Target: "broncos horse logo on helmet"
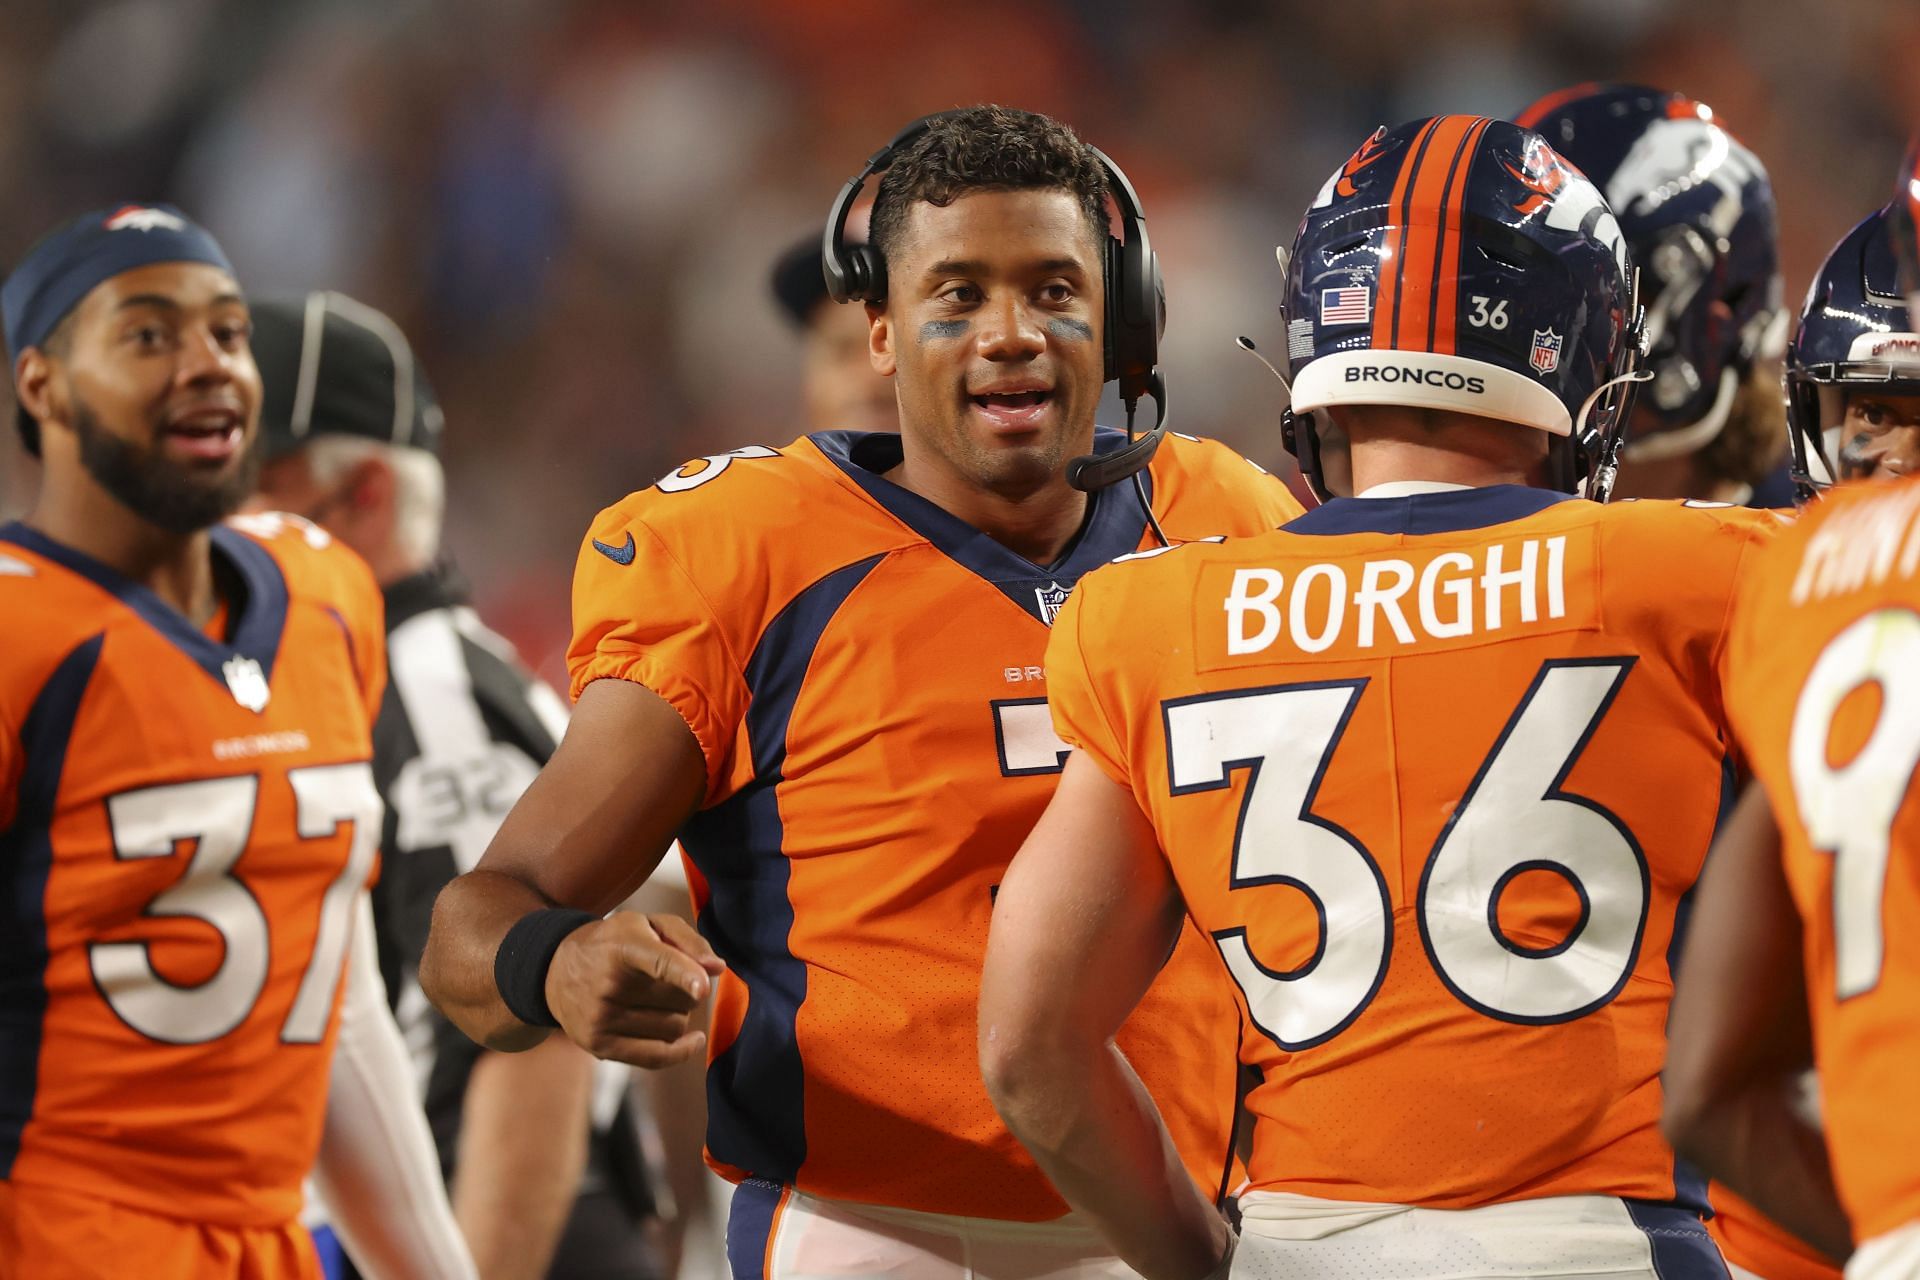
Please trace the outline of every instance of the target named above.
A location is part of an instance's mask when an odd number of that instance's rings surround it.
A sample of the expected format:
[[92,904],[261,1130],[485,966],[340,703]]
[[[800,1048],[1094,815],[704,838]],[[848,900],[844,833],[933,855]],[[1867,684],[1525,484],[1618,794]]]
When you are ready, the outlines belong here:
[[1611,460],[1626,414],[1638,351],[1637,313],[1625,240],[1603,196],[1539,136],[1508,122],[1456,114],[1377,131],[1324,185],[1300,225],[1287,266],[1285,301],[1293,401],[1283,421],[1286,443],[1317,495],[1329,497],[1320,411],[1335,405],[1390,404],[1464,412],[1548,432],[1550,482],[1565,491],[1605,496]]
[[1804,500],[1842,476],[1842,428],[1848,394],[1867,392],[1888,396],[1920,396],[1920,336],[1906,302],[1895,260],[1895,222],[1892,205],[1867,217],[1844,236],[1819,269],[1802,310],[1797,333],[1787,353],[1786,380],[1791,465],[1796,487]]
[[1648,310],[1649,367],[1654,375],[1640,401],[1643,411],[1624,455],[1629,459],[1676,457],[1694,452],[1719,435],[1732,413],[1739,387],[1758,358],[1779,354],[1785,316],[1777,257],[1775,201],[1765,167],[1705,106],[1680,94],[1634,85],[1587,84],[1546,96],[1516,117],[1521,125],[1535,130],[1601,189],[1618,217],[1636,265],[1642,269],[1642,299]]

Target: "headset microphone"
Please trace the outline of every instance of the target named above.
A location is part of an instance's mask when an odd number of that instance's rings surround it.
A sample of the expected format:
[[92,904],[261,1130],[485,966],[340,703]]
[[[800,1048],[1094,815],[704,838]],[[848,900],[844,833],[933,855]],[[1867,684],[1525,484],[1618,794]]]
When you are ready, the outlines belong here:
[[1137,401],[1125,405],[1129,443],[1121,448],[1103,455],[1091,454],[1074,458],[1067,464],[1066,479],[1074,488],[1090,492],[1110,485],[1137,473],[1151,461],[1166,430],[1166,394],[1162,377],[1157,370],[1151,374],[1148,394],[1155,403],[1156,421],[1147,432],[1135,437],[1133,423]]

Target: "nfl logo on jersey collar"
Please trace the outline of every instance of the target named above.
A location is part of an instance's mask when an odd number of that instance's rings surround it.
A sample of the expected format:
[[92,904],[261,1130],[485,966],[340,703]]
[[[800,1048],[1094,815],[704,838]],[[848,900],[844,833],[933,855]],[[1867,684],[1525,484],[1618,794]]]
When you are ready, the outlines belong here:
[[1035,593],[1042,621],[1050,627],[1070,594],[1070,589],[1051,582],[1046,587],[1036,588]]
[[264,711],[270,696],[268,683],[260,663],[253,658],[238,653],[226,660],[222,667],[226,683],[237,704],[257,714]]
[[1534,330],[1530,355],[1531,366],[1543,376],[1553,373],[1558,368],[1563,342],[1562,336],[1552,329]]

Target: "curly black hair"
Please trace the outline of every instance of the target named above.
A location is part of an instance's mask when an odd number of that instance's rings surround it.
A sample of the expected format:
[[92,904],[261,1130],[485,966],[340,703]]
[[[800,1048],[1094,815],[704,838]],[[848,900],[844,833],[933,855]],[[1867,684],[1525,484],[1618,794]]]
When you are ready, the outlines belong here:
[[1077,198],[1097,246],[1108,236],[1108,175],[1090,147],[1065,125],[1041,114],[987,103],[946,113],[905,146],[882,176],[872,211],[870,237],[889,263],[903,234],[912,205],[922,201],[942,208],[970,192],[1061,189]]

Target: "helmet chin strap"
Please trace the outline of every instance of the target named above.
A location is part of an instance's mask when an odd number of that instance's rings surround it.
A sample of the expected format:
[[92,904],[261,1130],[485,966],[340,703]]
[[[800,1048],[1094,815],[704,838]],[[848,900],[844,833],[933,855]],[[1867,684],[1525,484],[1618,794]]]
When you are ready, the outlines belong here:
[[[1602,455],[1585,481],[1583,497],[1602,503],[1609,500],[1616,481],[1620,464],[1621,441],[1624,434],[1624,424],[1620,424],[1602,450]],[[1571,439],[1580,439],[1592,410],[1606,391],[1617,385],[1650,381],[1655,376],[1651,370],[1640,369],[1631,371],[1603,382],[1585,399],[1575,419]]]
[[1626,462],[1658,461],[1687,455],[1702,447],[1718,436],[1726,425],[1738,390],[1739,376],[1733,368],[1723,369],[1715,400],[1706,414],[1696,422],[1685,427],[1653,433],[1626,445],[1621,454]]

